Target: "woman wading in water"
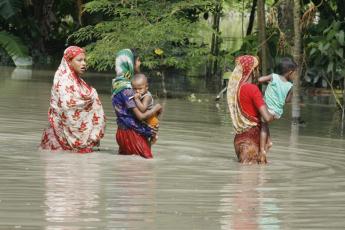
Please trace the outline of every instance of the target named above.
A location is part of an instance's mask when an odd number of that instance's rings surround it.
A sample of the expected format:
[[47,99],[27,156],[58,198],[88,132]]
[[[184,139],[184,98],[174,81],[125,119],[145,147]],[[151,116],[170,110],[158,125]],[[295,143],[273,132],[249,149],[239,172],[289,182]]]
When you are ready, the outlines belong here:
[[235,132],[234,145],[236,154],[240,163],[267,163],[266,155],[260,153],[260,141],[261,117],[267,122],[273,120],[273,116],[269,113],[266,105],[263,99],[263,96],[257,85],[250,82],[259,63],[256,57],[248,55],[237,57],[236,62],[236,66],[229,79],[227,93],[227,100],[233,125]]
[[95,89],[88,85],[81,77],[86,69],[85,52],[82,48],[75,46],[70,46],[65,51],[60,65],[55,73],[53,85],[51,91],[50,106],[48,112],[48,119],[49,123],[47,128],[43,132],[40,148],[44,150],[63,150],[84,153],[92,152],[94,147],[99,145],[101,138],[103,138],[105,129],[105,117],[101,102]]

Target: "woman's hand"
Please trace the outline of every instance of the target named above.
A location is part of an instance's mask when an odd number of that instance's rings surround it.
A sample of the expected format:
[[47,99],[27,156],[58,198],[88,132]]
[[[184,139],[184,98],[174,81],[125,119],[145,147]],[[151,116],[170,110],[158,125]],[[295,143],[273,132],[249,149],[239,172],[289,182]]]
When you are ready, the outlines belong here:
[[152,110],[155,112],[152,114],[157,114],[158,117],[161,113],[162,111],[162,106],[160,104],[156,104],[153,108]]
[[154,126],[156,127],[148,126],[152,129],[151,130],[153,136],[158,134],[159,126]]
[[133,111],[136,117],[140,120],[144,120],[150,117],[151,117],[156,114],[158,115],[160,114],[162,110],[162,106],[160,104],[156,104],[152,109],[148,110],[143,113],[137,108],[138,107],[133,108]]

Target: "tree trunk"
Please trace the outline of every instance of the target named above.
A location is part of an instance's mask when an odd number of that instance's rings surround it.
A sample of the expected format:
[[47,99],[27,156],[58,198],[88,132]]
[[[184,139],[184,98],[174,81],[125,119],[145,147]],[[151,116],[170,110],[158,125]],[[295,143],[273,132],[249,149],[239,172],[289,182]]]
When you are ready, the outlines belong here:
[[165,81],[165,72],[163,69],[161,72],[161,81],[162,79],[161,83],[162,85],[163,97],[166,98],[167,98],[167,91]]
[[34,16],[35,20],[40,24],[38,26],[40,34],[39,38],[35,41],[33,43],[33,48],[38,50],[42,53],[46,53],[45,41],[49,40],[50,35],[51,37],[51,32],[53,28],[53,24],[57,21],[55,14],[53,10],[54,0],[50,0],[38,1],[36,0],[33,5],[34,7]]
[[220,20],[221,16],[222,8],[221,2],[218,0],[215,9],[213,13],[213,23],[212,28],[214,32],[212,34],[210,57],[208,58],[208,62],[206,72],[206,77],[207,85],[213,86],[221,84],[219,80],[219,83],[216,78],[216,75],[218,71],[218,63],[217,59],[219,55],[220,45],[221,44],[219,35],[220,29]]
[[278,22],[279,27],[284,33],[286,37],[286,41],[293,47],[293,43],[294,35],[293,31],[294,32],[292,28],[294,28],[294,23],[293,12],[292,14],[294,6],[293,8],[294,3],[293,0],[284,0],[279,2],[277,6],[278,10]]
[[[214,52],[213,53],[215,58],[213,66],[213,74],[215,82],[217,86],[220,86],[220,82],[219,66],[218,62],[221,40],[219,35],[220,31],[220,27],[221,9],[221,3],[218,3],[217,7],[216,8],[216,18],[215,26],[216,34],[215,41]],[[218,91],[218,87],[216,87],[217,89]]]
[[257,0],[253,0],[252,7],[251,6],[251,11],[249,19],[249,23],[248,25],[246,34],[247,36],[251,34],[252,32],[253,27],[254,25],[255,17],[255,13],[257,4]]
[[343,95],[342,99],[343,101],[342,106],[341,110],[342,109],[341,125],[341,136],[343,136],[344,127],[345,113],[345,78],[344,76],[343,83]]
[[293,55],[294,59],[298,66],[296,71],[294,73],[293,88],[292,109],[292,119],[294,124],[298,124],[298,123],[300,119],[300,86],[301,64],[301,38],[300,21],[300,17],[301,9],[300,0],[294,0],[294,8],[293,12],[294,18],[294,40]]
[[265,0],[258,0],[257,7],[257,11],[258,31],[260,48],[261,71],[262,76],[267,74],[267,51],[266,36],[265,17]]
[[79,26],[82,25],[82,10],[83,0],[76,0],[77,12],[78,18],[78,22]]

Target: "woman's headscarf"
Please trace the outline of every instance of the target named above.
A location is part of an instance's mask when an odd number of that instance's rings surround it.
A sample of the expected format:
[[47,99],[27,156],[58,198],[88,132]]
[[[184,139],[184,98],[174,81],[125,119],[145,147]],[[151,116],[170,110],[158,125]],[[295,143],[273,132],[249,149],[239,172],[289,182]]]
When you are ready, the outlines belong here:
[[133,52],[129,49],[123,49],[116,54],[115,67],[116,65],[116,76],[112,81],[112,93],[113,97],[115,95],[124,89],[128,88],[132,88],[131,84],[131,80],[134,75],[134,63],[135,61]]
[[63,57],[67,62],[69,62],[75,57],[81,53],[85,53],[85,50],[84,49],[77,46],[69,46],[69,47],[65,49]]
[[72,150],[78,151],[95,146],[104,135],[105,123],[105,117],[103,109],[96,90],[88,85],[84,80],[77,76],[75,72],[69,64],[72,59],[85,51],[81,48],[76,46],[70,46],[65,51],[60,65],[55,73],[53,86],[51,90],[50,108],[48,114],[50,127],[44,131],[41,146],[43,149]]
[[249,78],[251,74],[258,65],[259,63],[257,58],[253,56],[249,55],[244,55],[236,58],[236,65],[229,79],[227,91],[227,99],[231,117],[234,128],[236,133],[241,133],[245,131],[250,128],[258,125],[258,121],[256,117],[251,117],[243,112],[241,106],[239,102],[239,98],[240,88]]

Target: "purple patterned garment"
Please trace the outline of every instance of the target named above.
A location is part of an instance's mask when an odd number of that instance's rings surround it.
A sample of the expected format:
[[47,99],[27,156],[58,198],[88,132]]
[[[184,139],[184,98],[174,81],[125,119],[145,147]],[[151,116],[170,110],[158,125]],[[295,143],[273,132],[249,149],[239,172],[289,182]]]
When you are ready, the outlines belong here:
[[132,110],[132,109],[136,107],[136,106],[134,99],[133,100],[134,92],[132,89],[125,89],[123,90],[112,97],[112,104],[115,111],[115,113],[117,117],[117,124],[119,128],[126,129],[131,129],[144,136],[148,138],[152,136],[151,128],[146,125],[138,120]]

